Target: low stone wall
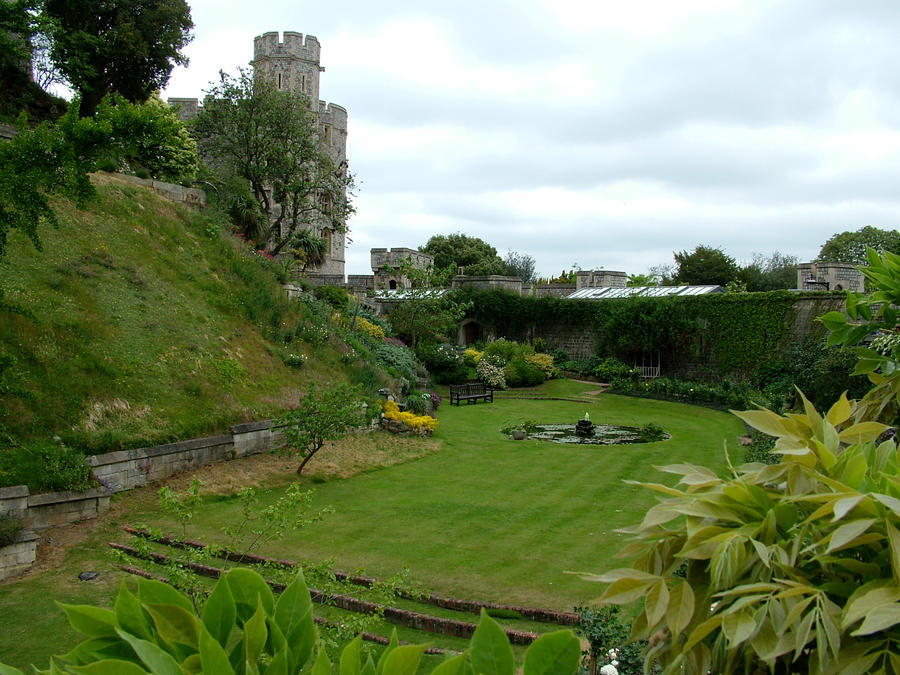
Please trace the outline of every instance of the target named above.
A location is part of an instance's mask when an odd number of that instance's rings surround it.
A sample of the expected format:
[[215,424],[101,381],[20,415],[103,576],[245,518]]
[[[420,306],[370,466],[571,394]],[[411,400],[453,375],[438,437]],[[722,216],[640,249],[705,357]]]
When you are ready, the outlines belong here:
[[32,567],[36,559],[36,548],[39,537],[34,532],[22,531],[19,535],[17,541],[10,545],[0,548],[0,581],[24,572]]
[[171,201],[176,202],[197,210],[203,208],[206,204],[206,194],[203,190],[185,187],[180,185],[152,179],[145,179],[123,174],[116,174],[116,178],[138,185],[149,188],[161,196]]
[[128,490],[209,464],[268,451],[280,443],[281,433],[270,420],[233,426],[230,434],[188,440],[154,447],[115,452],[89,457],[88,461],[96,477],[111,493]]

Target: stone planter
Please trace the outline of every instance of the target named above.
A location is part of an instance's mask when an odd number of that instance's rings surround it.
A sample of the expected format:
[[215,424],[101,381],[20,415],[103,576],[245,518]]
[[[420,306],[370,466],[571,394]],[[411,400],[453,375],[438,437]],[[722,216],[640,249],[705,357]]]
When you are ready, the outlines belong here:
[[523,440],[527,438],[527,432],[521,429],[513,429],[511,433],[513,440]]

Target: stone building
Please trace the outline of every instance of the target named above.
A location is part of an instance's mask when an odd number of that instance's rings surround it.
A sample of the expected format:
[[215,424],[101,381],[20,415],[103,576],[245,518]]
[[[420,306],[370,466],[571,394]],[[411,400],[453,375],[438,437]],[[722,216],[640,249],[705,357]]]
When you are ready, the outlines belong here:
[[[346,168],[347,164],[346,156],[348,117],[346,109],[339,105],[320,100],[320,74],[325,70],[320,64],[320,44],[315,36],[285,30],[281,36],[276,32],[268,32],[254,38],[254,57],[251,63],[254,70],[254,77],[265,77],[274,83],[278,89],[305,97],[320,126],[322,141],[329,151],[336,166]],[[343,283],[345,272],[345,255],[346,241],[344,233],[331,228],[327,218],[322,216],[320,224],[314,225],[316,235],[324,238],[327,246],[325,261],[318,267],[308,269],[307,274],[313,282],[333,283],[337,278]],[[184,120],[197,116],[202,107],[198,99],[170,98],[168,103],[179,107],[179,116]]]
[[818,262],[814,261],[798,264],[797,279],[797,288],[803,290],[825,291],[832,290],[842,291],[864,292],[865,288],[865,280],[863,275],[854,265],[836,262]]
[[411,282],[406,276],[399,273],[402,265],[407,264],[416,269],[424,270],[433,265],[435,259],[432,255],[413,249],[400,247],[388,249],[384,248],[370,248],[370,257],[374,280],[374,288],[379,289],[386,289],[393,290],[411,288]]

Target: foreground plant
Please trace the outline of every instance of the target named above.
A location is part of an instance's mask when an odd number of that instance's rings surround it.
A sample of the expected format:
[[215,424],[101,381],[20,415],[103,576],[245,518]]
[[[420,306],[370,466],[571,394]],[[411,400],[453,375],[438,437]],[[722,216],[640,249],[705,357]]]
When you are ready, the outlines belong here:
[[876,422],[853,423],[854,405],[843,396],[823,417],[804,399],[805,413],[780,416],[766,410],[735,413],[748,424],[777,438],[775,450],[783,459],[776,465],[753,463],[731,468],[731,476],[721,479],[704,466],[672,465],[660,469],[681,476],[677,487],[636,482],[663,495],[638,526],[631,530],[636,539],[620,555],[638,558],[632,568],[615,570],[592,578],[610,584],[600,599],[603,604],[624,604],[642,598],[646,601],[632,628],[632,638],[649,639],[648,662],[657,661],[669,673],[797,672],[824,673],[900,672],[900,527],[900,465],[895,441],[875,442],[888,427]]
[[[124,675],[148,673],[283,674],[306,672],[316,675],[330,675],[333,666],[319,643],[309,593],[300,573],[277,599],[261,576],[251,570],[236,568],[220,578],[199,615],[187,597],[164,583],[139,578],[136,594],[131,592],[123,581],[113,610],[84,605],[62,605],[72,626],[87,638],[66,655],[53,657],[50,669],[38,673],[114,673]],[[433,675],[480,673],[487,675],[513,675],[516,667],[506,633],[484,612],[467,651],[448,659],[432,671]],[[360,637],[345,646],[338,663],[341,675],[414,675],[427,645],[399,646],[395,631],[388,646],[382,651],[377,661],[363,653]],[[575,674],[580,656],[580,642],[569,630],[562,630],[542,636],[527,649],[523,671],[525,675]],[[20,670],[0,664],[0,675],[24,675]]]

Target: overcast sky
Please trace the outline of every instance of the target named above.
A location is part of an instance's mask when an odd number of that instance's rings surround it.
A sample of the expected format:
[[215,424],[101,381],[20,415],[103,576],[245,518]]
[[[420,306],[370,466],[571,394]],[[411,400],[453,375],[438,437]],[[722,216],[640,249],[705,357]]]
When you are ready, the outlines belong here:
[[232,72],[252,59],[253,37],[268,31],[292,30],[317,36],[322,48],[321,98],[349,109],[348,158],[360,184],[347,259],[347,274],[368,274],[370,247],[420,247],[433,235],[460,232],[487,240],[503,257],[509,249],[534,256],[539,275],[555,275],[574,266],[644,273],[653,265],[673,263],[672,253],[702,244],[721,248],[741,262],[777,250],[809,261],[832,234],[868,225],[893,229],[900,221],[900,4],[895,0],[616,0],[459,0],[437,3],[407,0],[320,2],[298,1],[190,0],[196,37],[186,51],[191,65],[175,69],[163,97],[201,96],[221,68]]

